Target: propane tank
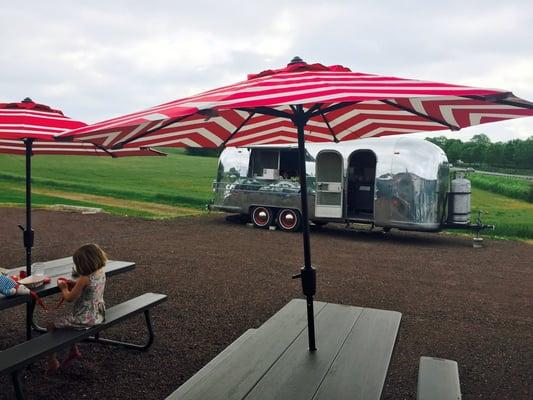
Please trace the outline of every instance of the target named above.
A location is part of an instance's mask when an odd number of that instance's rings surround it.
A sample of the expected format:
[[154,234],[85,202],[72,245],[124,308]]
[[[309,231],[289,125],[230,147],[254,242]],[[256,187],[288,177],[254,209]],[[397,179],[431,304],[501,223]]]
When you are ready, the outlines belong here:
[[451,208],[449,216],[451,217],[451,222],[455,224],[468,224],[470,220],[471,202],[471,183],[468,179],[464,178],[464,173],[460,172],[457,172],[455,178],[451,181],[450,204]]

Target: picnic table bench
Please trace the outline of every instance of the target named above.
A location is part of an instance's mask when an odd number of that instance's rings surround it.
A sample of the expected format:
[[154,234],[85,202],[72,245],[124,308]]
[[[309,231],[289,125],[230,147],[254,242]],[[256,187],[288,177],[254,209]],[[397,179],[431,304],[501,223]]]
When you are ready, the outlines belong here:
[[166,400],[217,400],[287,399],[296,400],[327,399],[380,399],[400,323],[401,314],[397,312],[319,302],[315,302],[318,351],[310,352],[307,348],[307,333],[306,304],[304,300],[294,299],[257,329],[247,331],[238,339],[169,396]]
[[[150,309],[166,300],[167,296],[162,294],[146,293],[142,295],[107,309],[104,322],[84,330],[75,330],[59,329],[51,332],[47,332],[41,328],[34,325],[37,331],[46,332],[37,337],[7,349],[0,352],[0,374],[11,374],[17,399],[23,399],[24,395],[18,372],[26,366],[43,357],[80,341],[90,341],[105,344],[118,345],[139,350],[146,350],[153,344],[154,334],[150,316]],[[100,332],[128,318],[141,313],[144,314],[148,336],[145,342],[140,344],[120,341],[100,337]],[[48,296],[60,292],[56,282],[59,277],[70,277],[73,265],[72,257],[68,257],[45,263],[45,275],[51,276],[51,282],[40,287],[35,290],[39,297]],[[135,267],[135,263],[123,261],[107,261],[105,268],[106,277],[131,270]],[[30,296],[17,296],[0,299],[0,310],[33,301]],[[18,269],[12,271],[18,272]]]
[[417,400],[460,400],[462,396],[461,394],[458,369],[458,365],[456,361],[433,357],[421,357],[419,367],[417,394]]
[[19,371],[26,366],[43,357],[85,339],[97,336],[102,331],[128,318],[140,313],[144,313],[148,322],[150,336],[148,346],[139,347],[144,349],[149,347],[153,341],[153,332],[149,317],[149,309],[165,301],[167,297],[166,295],[151,293],[146,293],[142,295],[112,307],[106,310],[106,320],[101,324],[95,325],[90,328],[82,330],[66,329],[58,329],[12,347],[0,352],[0,373],[11,374],[17,399],[23,399],[24,395],[19,377]]

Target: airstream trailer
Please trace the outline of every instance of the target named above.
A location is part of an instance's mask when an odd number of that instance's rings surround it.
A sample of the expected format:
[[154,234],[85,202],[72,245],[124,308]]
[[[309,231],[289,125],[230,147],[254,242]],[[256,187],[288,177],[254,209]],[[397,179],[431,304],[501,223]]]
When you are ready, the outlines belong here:
[[[306,164],[309,195],[309,217],[314,224],[321,225],[331,222],[365,223],[380,227],[387,231],[391,228],[421,231],[437,231],[447,227],[471,228],[470,219],[470,190],[466,179],[459,177],[460,182],[452,182],[459,190],[450,191],[450,167],[445,153],[437,146],[425,140],[407,137],[361,139],[347,143],[306,144]],[[248,148],[227,148],[220,155],[217,179],[212,186],[215,194],[210,209],[239,214],[250,218],[256,227],[266,227],[274,225],[285,231],[297,230],[301,225],[297,146],[259,146]]]

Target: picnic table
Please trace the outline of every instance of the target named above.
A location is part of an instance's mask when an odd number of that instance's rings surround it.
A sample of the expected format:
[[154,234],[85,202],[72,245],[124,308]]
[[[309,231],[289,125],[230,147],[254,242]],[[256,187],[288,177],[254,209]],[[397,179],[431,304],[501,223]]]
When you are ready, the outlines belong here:
[[[56,281],[60,277],[72,278],[72,272],[74,265],[72,257],[66,257],[50,261],[44,263],[44,275],[51,277],[51,282],[43,285],[34,290],[40,298],[55,294],[60,292]],[[118,261],[108,260],[105,267],[106,276],[111,276],[132,270],[135,266],[135,262],[123,261]],[[32,301],[31,296],[26,295],[19,296],[7,297],[0,299],[0,310],[12,307]],[[25,266],[9,270],[8,275],[17,275],[21,270],[25,270]]]
[[[165,301],[167,296],[163,294],[151,293],[145,293],[141,295],[107,309],[105,320],[101,323],[82,330],[64,329],[59,329],[49,332],[33,323],[33,314],[34,300],[30,295],[9,297],[0,299],[0,310],[26,303],[30,305],[28,309],[28,315],[30,326],[30,334],[26,341],[7,349],[0,351],[0,374],[11,374],[16,398],[21,399],[25,398],[19,372],[26,366],[45,356],[78,342],[85,341],[121,346],[127,348],[139,350],[147,350],[154,342],[154,332],[150,315],[150,309]],[[133,343],[101,337],[100,335],[104,330],[138,314],[144,315],[147,332],[147,339],[142,343]],[[41,286],[35,290],[40,298],[61,292],[56,284],[59,277],[63,277],[76,279],[72,274],[74,264],[71,256],[44,263],[44,276],[51,276],[51,282]],[[131,270],[136,266],[134,262],[108,260],[105,269],[106,276],[111,276]],[[42,334],[31,339],[31,326]],[[17,274],[23,267],[10,270],[11,274]]]
[[318,350],[312,352],[307,349],[307,325],[305,300],[294,299],[257,329],[250,329],[169,396],[167,400],[201,400],[206,399],[245,400],[289,399],[293,400],[338,399],[380,399],[400,323],[401,316],[398,312],[320,302],[315,302],[315,309]]

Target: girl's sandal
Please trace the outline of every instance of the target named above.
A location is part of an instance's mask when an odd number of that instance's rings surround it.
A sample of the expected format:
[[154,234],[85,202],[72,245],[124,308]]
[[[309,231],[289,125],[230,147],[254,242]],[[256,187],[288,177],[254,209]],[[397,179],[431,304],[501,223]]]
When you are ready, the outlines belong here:
[[61,363],[61,367],[67,367],[74,361],[82,356],[80,352],[78,350],[77,352],[73,352],[69,353],[69,354],[65,360]]
[[54,363],[49,362],[48,364],[48,368],[46,370],[46,376],[52,376],[56,375],[60,367],[60,365],[59,361],[56,360]]

